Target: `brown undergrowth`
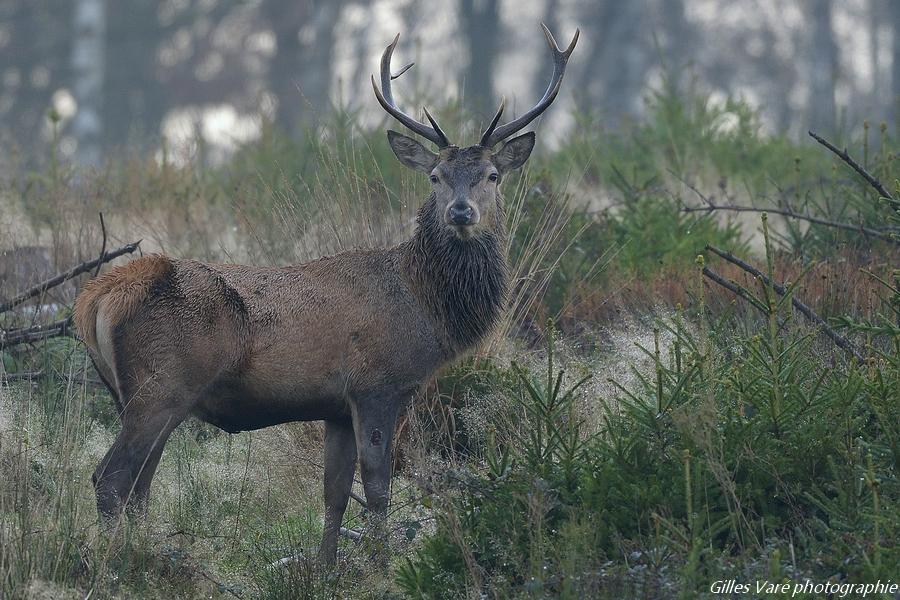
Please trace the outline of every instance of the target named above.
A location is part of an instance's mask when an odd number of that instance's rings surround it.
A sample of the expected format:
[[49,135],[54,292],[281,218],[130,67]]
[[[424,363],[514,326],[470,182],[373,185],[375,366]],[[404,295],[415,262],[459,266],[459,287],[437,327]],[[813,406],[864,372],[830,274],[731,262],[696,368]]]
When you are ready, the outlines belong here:
[[[811,262],[785,252],[776,255],[775,266],[781,282],[793,282],[801,278],[794,294],[824,318],[841,315],[869,318],[877,308],[882,290],[876,279],[866,274],[866,270],[884,279],[900,261],[900,250],[884,249],[880,252],[862,253],[843,249],[832,256]],[[615,276],[601,289],[591,285],[576,289],[559,322],[564,332],[575,333],[585,324],[605,326],[627,317],[646,315],[661,307],[672,310],[679,305],[686,308],[692,305],[697,297],[696,273],[693,268],[666,269],[647,278]],[[707,280],[704,284],[706,304],[715,314],[732,309],[751,312],[753,307],[737,302],[733,293]],[[713,257],[706,262],[715,272],[752,290],[759,290],[759,282],[736,266]],[[763,263],[750,257],[742,257],[761,268]]]

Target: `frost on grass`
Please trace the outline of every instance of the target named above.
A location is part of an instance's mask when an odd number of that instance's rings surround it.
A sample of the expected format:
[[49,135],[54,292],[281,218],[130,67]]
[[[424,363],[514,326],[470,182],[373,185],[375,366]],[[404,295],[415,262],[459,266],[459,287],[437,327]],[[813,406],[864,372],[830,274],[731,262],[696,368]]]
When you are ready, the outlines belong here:
[[[554,371],[565,370],[561,390],[568,390],[587,375],[586,380],[574,392],[577,415],[582,421],[584,434],[589,435],[601,430],[603,412],[608,409],[615,410],[624,393],[623,389],[640,396],[645,382],[655,381],[656,366],[655,347],[658,338],[660,364],[667,367],[674,363],[677,336],[670,329],[677,329],[675,322],[679,317],[669,309],[657,308],[653,317],[623,319],[593,332],[601,351],[586,357],[573,342],[557,339],[554,345]],[[484,436],[492,427],[514,423],[518,418],[515,403],[503,395],[491,394],[469,399],[461,411],[470,435]],[[514,359],[542,384],[548,367],[546,351],[514,354]],[[693,336],[693,327],[684,323],[682,318],[679,325],[686,336]],[[507,345],[506,355],[513,350]]]
[[34,579],[30,583],[25,591],[25,598],[28,600],[75,600],[81,598],[81,596],[76,589],[66,588],[49,580],[39,579]]
[[[583,422],[585,435],[599,431],[605,406],[615,409],[625,389],[632,393],[641,390],[642,380],[654,381],[656,368],[655,338],[658,334],[661,365],[670,365],[674,359],[675,333],[658,324],[663,321],[671,326],[677,316],[670,311],[659,309],[655,318],[623,320],[594,332],[602,351],[587,358],[572,342],[558,338],[554,344],[554,373],[565,370],[561,390],[568,390],[585,377],[589,377],[574,392],[577,415]],[[473,446],[484,446],[492,432],[517,430],[523,426],[521,407],[511,395],[516,392],[496,390],[481,395],[468,390],[464,393],[457,413],[464,425],[467,438]],[[506,369],[514,362],[524,369],[539,386],[545,386],[548,364],[546,351],[524,352],[509,341],[497,352],[496,364]]]

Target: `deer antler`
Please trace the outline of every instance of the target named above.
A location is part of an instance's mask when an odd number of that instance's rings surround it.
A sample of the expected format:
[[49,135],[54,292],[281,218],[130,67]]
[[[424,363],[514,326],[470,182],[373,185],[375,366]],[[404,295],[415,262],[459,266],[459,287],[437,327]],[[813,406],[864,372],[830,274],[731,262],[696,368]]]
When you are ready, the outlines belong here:
[[380,67],[381,90],[377,85],[373,74],[371,80],[376,97],[384,110],[412,131],[436,144],[440,148],[445,148],[451,145],[448,139],[428,110],[423,107],[424,112],[430,123],[430,127],[414,119],[400,110],[394,101],[391,88],[391,80],[400,76],[415,64],[411,63],[401,69],[396,74],[392,75],[390,70],[392,54],[398,42],[400,35],[398,33],[392,43],[387,47],[382,56]]
[[546,110],[555,99],[559,91],[568,60],[574,49],[580,34],[577,28],[573,38],[566,50],[560,50],[555,39],[546,25],[542,23],[541,25],[554,58],[554,70],[549,86],[540,101],[530,110],[518,118],[499,127],[497,125],[505,107],[505,100],[501,101],[500,107],[488,127],[482,135],[480,143],[481,147],[490,148],[524,128]]

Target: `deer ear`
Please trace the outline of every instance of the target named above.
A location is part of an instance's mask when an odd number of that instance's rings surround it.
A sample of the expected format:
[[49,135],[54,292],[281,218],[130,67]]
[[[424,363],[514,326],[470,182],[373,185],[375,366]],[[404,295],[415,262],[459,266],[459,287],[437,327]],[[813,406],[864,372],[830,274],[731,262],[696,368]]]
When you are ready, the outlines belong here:
[[502,173],[517,169],[523,165],[529,157],[533,149],[535,142],[535,132],[529,132],[508,141],[492,156],[492,160],[497,169]]
[[403,165],[429,175],[437,164],[438,160],[438,155],[428,150],[420,143],[414,139],[394,131],[388,129],[387,133],[389,143],[394,153]]

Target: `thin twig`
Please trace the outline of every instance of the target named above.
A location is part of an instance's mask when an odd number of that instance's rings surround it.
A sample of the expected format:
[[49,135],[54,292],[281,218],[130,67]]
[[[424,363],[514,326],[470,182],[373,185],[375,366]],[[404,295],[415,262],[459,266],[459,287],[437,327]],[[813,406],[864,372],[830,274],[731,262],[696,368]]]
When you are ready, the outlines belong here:
[[[752,306],[756,308],[763,314],[768,314],[768,309],[746,289],[732,280],[728,280],[705,266],[701,272],[709,279],[727,289],[748,302]],[[779,331],[783,331],[787,324],[785,320],[776,316]]]
[[702,192],[672,169],[668,169],[668,172],[697,195],[703,202],[709,206],[714,207],[715,205],[712,199],[704,195]]
[[34,286],[5,303],[0,304],[0,313],[6,312],[30,299],[83,273],[90,271],[101,264],[108,262],[120,256],[134,252],[142,241],[138,241],[133,243],[123,246],[96,259],[84,262],[67,271]]
[[[807,318],[820,326],[825,334],[838,346],[853,356],[862,363],[864,358],[851,341],[839,334],[827,324],[825,320],[816,313],[808,306],[799,300],[792,294],[791,299],[793,306]],[[707,245],[706,249],[754,276],[767,285],[771,286],[778,294],[783,296],[788,292],[784,286],[771,280],[756,268],[726,251],[721,250],[711,245]]]
[[879,181],[854,160],[850,157],[846,149],[841,150],[829,142],[812,131],[808,131],[808,134],[850,166],[870,184],[881,196],[889,201],[895,208],[900,208],[900,202],[894,199]]
[[759,303],[759,301],[750,294],[744,288],[732,281],[726,279],[707,267],[704,267],[702,272],[708,278],[742,298],[762,312],[765,312],[765,308]]
[[99,256],[99,261],[93,275],[95,278],[99,273],[100,269],[105,257],[107,242],[107,233],[104,220],[103,213],[99,211],[99,218],[101,227],[102,235],[102,241],[101,250]]
[[727,205],[717,205],[706,199],[708,206],[696,207],[682,206],[681,211],[686,213],[695,212],[711,212],[715,210],[722,210],[736,212],[749,212],[777,214],[835,228],[862,233],[866,235],[887,241],[900,246],[900,240],[888,232],[865,227],[861,225],[856,225],[824,219],[810,215],[794,212],[788,209],[768,208],[760,208],[747,206]]

